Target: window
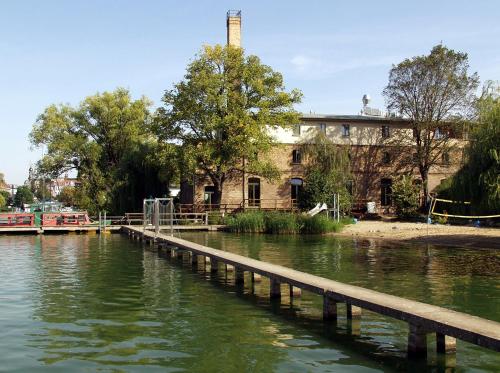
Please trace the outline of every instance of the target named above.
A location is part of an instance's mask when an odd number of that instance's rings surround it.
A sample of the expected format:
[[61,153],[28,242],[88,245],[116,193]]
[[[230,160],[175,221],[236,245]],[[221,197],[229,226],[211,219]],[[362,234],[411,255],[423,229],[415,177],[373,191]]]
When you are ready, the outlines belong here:
[[350,137],[350,126],[349,124],[346,124],[342,125],[342,137]]
[[300,178],[293,178],[290,180],[291,188],[291,195],[292,205],[296,206],[300,198],[302,192],[303,186],[303,180]]
[[292,163],[296,164],[300,164],[302,160],[302,158],[301,151],[296,149],[292,151]]
[[204,204],[207,205],[212,205],[212,203],[213,195],[215,191],[215,187],[213,186],[205,186],[204,191]]
[[383,153],[382,162],[385,164],[389,164],[391,161],[391,156],[389,152],[385,152]]
[[321,123],[320,125],[319,123],[319,131],[323,133],[326,133],[326,125],[325,123]]
[[381,180],[380,186],[381,202],[381,206],[390,206],[392,203],[392,180],[390,179],[384,178],[382,179]]
[[293,128],[293,136],[300,136],[301,134],[301,126],[300,124],[296,124]]
[[382,137],[383,138],[389,138],[390,136],[389,126],[385,125],[381,127]]
[[260,179],[258,178],[249,178],[248,181],[248,205],[251,206],[260,206],[260,197],[261,193],[260,186]]
[[451,164],[450,163],[450,156],[448,152],[443,152],[441,157],[442,161],[442,164],[447,165]]

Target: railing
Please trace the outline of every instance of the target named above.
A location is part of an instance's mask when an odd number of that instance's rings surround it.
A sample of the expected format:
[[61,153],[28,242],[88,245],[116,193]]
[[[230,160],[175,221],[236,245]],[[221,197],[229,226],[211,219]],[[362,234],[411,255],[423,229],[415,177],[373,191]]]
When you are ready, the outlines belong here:
[[27,227],[34,226],[34,222],[35,216],[34,214],[18,213],[11,214],[0,214],[0,226],[18,226]]
[[88,217],[87,213],[42,213],[42,226],[62,226],[83,225],[90,224],[90,221]]
[[244,209],[272,210],[288,211],[292,211],[297,209],[297,200],[291,199],[246,199],[241,203],[241,207]]

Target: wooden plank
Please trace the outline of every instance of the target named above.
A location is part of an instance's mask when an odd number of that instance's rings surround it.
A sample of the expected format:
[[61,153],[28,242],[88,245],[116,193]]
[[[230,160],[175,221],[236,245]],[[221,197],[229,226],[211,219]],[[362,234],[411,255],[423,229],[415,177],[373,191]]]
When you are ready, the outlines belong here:
[[[235,266],[243,270],[260,274],[280,283],[286,283],[321,295],[325,295],[338,302],[343,302],[410,323],[430,332],[435,332],[460,339],[484,347],[500,351],[500,323],[440,307],[399,297],[328,279],[270,263],[260,261],[239,255],[215,249],[164,234],[159,234],[157,238],[182,249],[188,250],[194,253],[207,256],[214,260]],[[142,230],[132,226],[124,226],[123,230],[131,230],[142,234]],[[153,232],[145,231],[145,236],[154,236]]]

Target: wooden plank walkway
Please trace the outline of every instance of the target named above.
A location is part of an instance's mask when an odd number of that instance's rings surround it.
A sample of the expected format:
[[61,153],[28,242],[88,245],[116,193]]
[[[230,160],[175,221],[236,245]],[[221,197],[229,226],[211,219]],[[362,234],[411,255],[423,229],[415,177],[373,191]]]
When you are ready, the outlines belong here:
[[409,323],[408,350],[409,355],[419,357],[425,356],[427,352],[427,333],[436,333],[437,348],[438,352],[453,352],[456,348],[454,338],[468,342],[500,352],[500,323],[463,313],[436,306],[399,297],[335,281],[281,266],[253,259],[243,256],[211,248],[165,234],[159,233],[156,238],[154,232],[148,231],[143,233],[142,228],[131,226],[123,226],[122,231],[130,236],[158,245],[165,245],[190,252],[195,259],[198,255],[210,258],[212,271],[217,271],[217,266],[219,262],[234,266],[238,278],[243,282],[243,270],[269,278],[271,283],[270,290],[270,297],[279,297],[281,283],[309,291],[323,296],[324,302],[323,313],[324,319],[337,319],[337,302],[347,303],[348,318],[360,313],[358,307]]

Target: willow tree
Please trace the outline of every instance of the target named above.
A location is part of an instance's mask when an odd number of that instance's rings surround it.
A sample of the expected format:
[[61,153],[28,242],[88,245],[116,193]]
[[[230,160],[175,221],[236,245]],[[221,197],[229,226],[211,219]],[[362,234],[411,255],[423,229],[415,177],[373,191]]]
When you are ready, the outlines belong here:
[[340,209],[344,212],[350,211],[352,203],[353,185],[353,176],[351,171],[350,146],[342,146],[335,143],[322,132],[318,132],[313,134],[302,142],[301,147],[306,162],[304,184],[299,200],[302,208],[311,208],[318,203],[325,203],[332,208],[334,204],[335,195],[339,195],[340,199]]
[[37,165],[38,173],[53,178],[75,169],[80,183],[75,194],[78,198],[77,205],[93,212],[102,209],[118,213],[138,207],[143,198],[148,196],[151,191],[147,187],[156,186],[156,195],[166,194],[168,180],[160,180],[158,174],[162,164],[162,158],[157,143],[150,130],[151,117],[149,100],[145,98],[133,100],[126,89],[118,89],[113,92],[106,92],[87,97],[76,107],[65,105],[51,105],[40,115],[30,134],[32,144],[36,146],[46,145],[47,149],[46,155]]
[[456,52],[441,45],[436,45],[431,51],[429,55],[417,56],[403,61],[391,69],[389,75],[389,82],[383,92],[386,99],[388,110],[396,113],[409,121],[413,134],[404,134],[391,141],[404,148],[414,148],[407,159],[417,167],[422,179],[424,195],[428,196],[428,175],[431,168],[439,164],[455,143],[453,138],[462,133],[462,126],[471,111],[475,98],[474,94],[479,82],[477,73],[469,74],[469,68],[468,57],[466,53]]
[[269,130],[279,127],[283,128],[291,126],[299,122],[299,113],[294,110],[293,105],[300,102],[301,94],[298,90],[285,91],[282,75],[262,63],[258,57],[251,55],[246,57],[242,48],[218,45],[213,47],[207,45],[188,66],[184,79],[163,95],[164,106],[158,110],[157,134],[166,142],[179,143],[184,163],[184,171],[195,172],[210,180],[214,187],[213,204],[220,203],[225,182],[233,178],[242,176],[246,172],[272,180],[280,174],[272,161],[266,160],[265,155],[276,142]]

